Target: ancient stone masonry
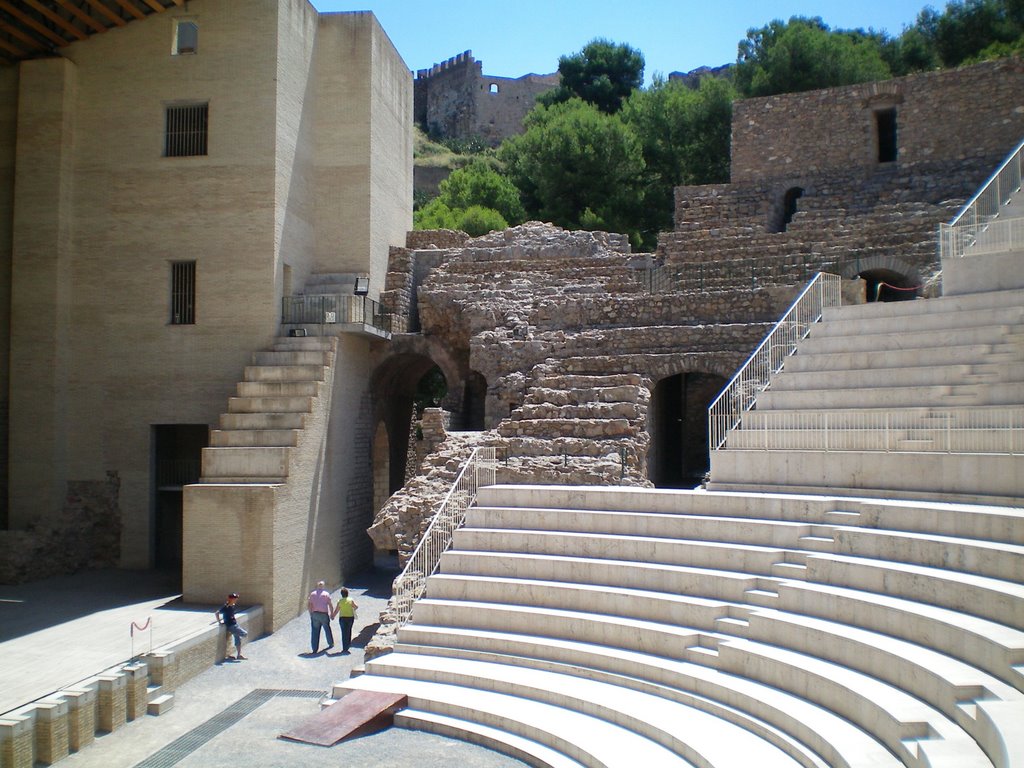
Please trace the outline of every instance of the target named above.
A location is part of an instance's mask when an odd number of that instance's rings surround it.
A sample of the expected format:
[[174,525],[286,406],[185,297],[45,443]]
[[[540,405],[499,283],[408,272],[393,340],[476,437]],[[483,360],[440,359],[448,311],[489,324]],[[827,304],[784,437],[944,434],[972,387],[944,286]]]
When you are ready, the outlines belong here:
[[478,137],[495,147],[504,139],[521,132],[523,118],[533,108],[537,96],[556,87],[559,82],[559,74],[528,74],[518,78],[496,77],[482,74],[482,63],[474,59],[469,50],[427,70],[418,70],[414,85],[414,120],[426,131],[444,138],[468,139]]

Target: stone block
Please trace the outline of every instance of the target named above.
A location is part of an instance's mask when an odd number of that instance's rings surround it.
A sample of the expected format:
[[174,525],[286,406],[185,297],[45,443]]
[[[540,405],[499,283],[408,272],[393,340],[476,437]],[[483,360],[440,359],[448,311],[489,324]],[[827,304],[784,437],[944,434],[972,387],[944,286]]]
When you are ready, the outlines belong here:
[[147,710],[148,714],[155,716],[161,715],[170,710],[173,706],[174,702],[174,698],[173,694],[164,694],[156,697],[148,703]]
[[129,722],[146,714],[147,710],[149,680],[148,665],[142,662],[125,665],[123,670],[127,679],[126,690],[126,717]]
[[98,675],[98,730],[106,732],[112,732],[123,726],[126,722],[127,694],[128,677],[122,673]]
[[69,748],[71,752],[76,752],[92,743],[95,739],[96,723],[97,691],[95,685],[91,685],[61,691],[61,695],[68,704],[68,734]]
[[7,768],[33,768],[35,759],[34,750],[34,737],[33,733],[34,717],[30,716],[11,716],[0,719],[0,764]]
[[40,700],[33,705],[36,711],[35,738],[36,761],[50,766],[69,755],[69,707],[67,701],[62,698]]

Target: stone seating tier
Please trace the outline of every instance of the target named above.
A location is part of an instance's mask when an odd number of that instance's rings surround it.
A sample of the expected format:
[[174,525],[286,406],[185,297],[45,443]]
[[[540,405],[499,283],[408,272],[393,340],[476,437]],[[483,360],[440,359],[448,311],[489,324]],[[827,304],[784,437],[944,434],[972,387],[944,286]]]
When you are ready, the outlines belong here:
[[[510,487],[484,488],[436,573],[399,636],[395,654],[369,661],[366,674],[343,685],[417,692],[413,712],[442,713],[448,733],[460,733],[459,721],[484,722],[500,744],[502,724],[472,710],[473,697],[496,693],[527,700],[523,710],[505,698],[504,729],[560,751],[616,738],[620,724],[676,756],[663,765],[791,764],[806,766],[1020,766],[1024,737],[1018,726],[1024,710],[1024,517],[1019,509],[816,497],[590,488]],[[548,728],[524,713],[538,702],[593,717],[575,736]],[[693,708],[722,722],[691,731],[678,724],[691,721]],[[743,758],[720,744],[743,745]]]

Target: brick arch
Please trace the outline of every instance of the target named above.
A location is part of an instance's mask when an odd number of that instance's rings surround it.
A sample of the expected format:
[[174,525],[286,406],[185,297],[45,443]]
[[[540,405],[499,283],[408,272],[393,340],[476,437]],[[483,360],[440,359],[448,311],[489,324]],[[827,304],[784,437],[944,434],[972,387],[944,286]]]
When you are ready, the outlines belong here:
[[881,271],[897,273],[910,283],[916,285],[923,284],[923,279],[918,268],[891,254],[869,256],[848,261],[841,271],[841,276],[845,279],[854,279],[864,272],[875,271]]

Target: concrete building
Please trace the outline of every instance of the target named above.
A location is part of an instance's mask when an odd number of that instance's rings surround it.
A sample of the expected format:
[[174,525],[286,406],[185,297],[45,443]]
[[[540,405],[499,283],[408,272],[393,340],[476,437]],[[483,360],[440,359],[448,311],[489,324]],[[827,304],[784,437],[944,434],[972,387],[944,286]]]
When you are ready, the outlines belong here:
[[[370,300],[380,294],[390,245],[402,243],[412,219],[412,75],[371,12],[320,14],[305,0],[171,1],[122,4],[117,14],[88,2],[84,11],[64,2],[49,12],[68,40],[51,51],[31,50],[17,38],[35,34],[29,21],[4,24],[0,41],[10,60],[0,65],[0,262],[0,428],[6,448],[6,530],[0,538],[0,562],[31,577],[33,559],[110,562],[129,569],[182,564],[182,487],[201,479],[200,457],[255,353],[271,348],[281,329],[283,297],[302,292],[315,276],[338,275],[351,295],[350,276],[367,277]],[[298,516],[279,523],[301,539],[277,567],[338,582],[345,572],[364,565],[372,553],[368,539],[342,554],[347,531],[365,529],[372,514],[369,474],[358,471],[370,441],[357,439],[374,336],[354,334],[331,343],[333,406],[349,415],[321,432]],[[224,594],[220,574],[237,580],[274,613],[272,596],[261,594],[252,575],[272,580],[247,537],[248,521],[211,516],[199,510],[192,515],[212,526],[193,530],[192,536],[211,537],[212,550],[183,558],[187,589],[196,599]],[[288,610],[299,611],[306,585],[295,583]],[[231,574],[204,570],[225,563]]]

